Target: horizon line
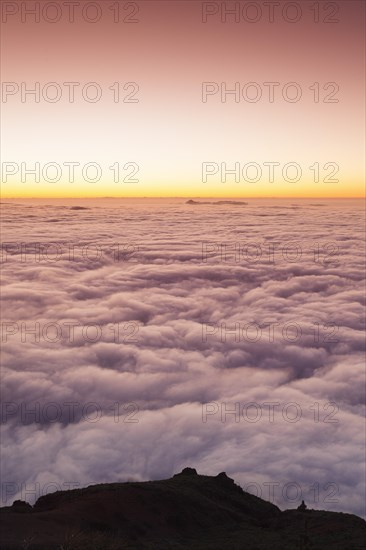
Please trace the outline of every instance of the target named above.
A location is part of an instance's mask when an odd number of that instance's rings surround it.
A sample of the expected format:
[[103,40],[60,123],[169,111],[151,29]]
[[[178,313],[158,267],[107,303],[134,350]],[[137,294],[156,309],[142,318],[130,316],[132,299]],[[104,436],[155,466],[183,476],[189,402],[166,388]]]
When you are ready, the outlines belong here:
[[350,200],[355,199],[366,199],[366,195],[360,196],[338,196],[336,197],[324,196],[251,196],[247,197],[243,196],[226,197],[220,196],[144,196],[66,196],[31,196],[33,197],[26,196],[2,197],[0,196],[0,200],[22,200],[45,199],[49,200],[56,199],[69,199],[82,200],[105,199],[209,199],[228,200],[273,199],[288,199],[305,200],[309,199],[324,200],[329,200],[346,199]]

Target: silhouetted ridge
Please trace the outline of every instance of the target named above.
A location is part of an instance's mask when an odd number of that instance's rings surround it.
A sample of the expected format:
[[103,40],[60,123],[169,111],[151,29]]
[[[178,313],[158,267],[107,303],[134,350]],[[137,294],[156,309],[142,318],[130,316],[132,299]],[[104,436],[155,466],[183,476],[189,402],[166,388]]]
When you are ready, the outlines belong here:
[[71,550],[172,550],[185,548],[195,550],[290,550],[302,549],[321,550],[362,550],[364,545],[365,522],[355,515],[311,510],[303,503],[297,509],[282,511],[273,504],[246,492],[223,472],[215,476],[199,475],[194,468],[187,467],[171,478],[157,481],[102,484],[45,495],[39,498],[33,507],[23,501],[15,501],[12,507],[1,508],[1,550],[28,548],[32,550],[60,550],[64,548]]

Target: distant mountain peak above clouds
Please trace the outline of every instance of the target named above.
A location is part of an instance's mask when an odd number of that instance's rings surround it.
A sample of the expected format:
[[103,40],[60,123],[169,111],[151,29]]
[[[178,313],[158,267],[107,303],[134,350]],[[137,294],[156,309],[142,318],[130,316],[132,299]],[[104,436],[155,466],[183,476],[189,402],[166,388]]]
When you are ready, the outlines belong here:
[[232,200],[209,201],[199,201],[191,199],[186,201],[186,204],[197,205],[245,205],[249,204],[247,202]]

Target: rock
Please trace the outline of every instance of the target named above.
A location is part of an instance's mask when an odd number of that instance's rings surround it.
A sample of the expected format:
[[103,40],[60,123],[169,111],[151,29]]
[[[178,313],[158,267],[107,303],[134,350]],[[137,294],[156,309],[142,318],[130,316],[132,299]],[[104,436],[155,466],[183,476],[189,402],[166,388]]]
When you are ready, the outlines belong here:
[[11,508],[13,512],[20,513],[24,513],[31,512],[33,509],[31,505],[28,502],[20,500],[15,500]]
[[195,468],[185,467],[180,474],[175,474],[178,475],[193,476],[198,475],[196,470]]
[[297,510],[299,511],[303,511],[307,510],[307,507],[303,499],[301,503],[298,507]]

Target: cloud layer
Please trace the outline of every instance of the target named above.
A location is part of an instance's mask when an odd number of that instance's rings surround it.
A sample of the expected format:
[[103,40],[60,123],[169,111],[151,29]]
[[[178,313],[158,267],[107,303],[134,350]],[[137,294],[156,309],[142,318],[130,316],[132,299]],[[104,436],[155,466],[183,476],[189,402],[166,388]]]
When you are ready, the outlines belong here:
[[283,507],[294,507],[304,497],[310,507],[353,512],[363,516],[363,382],[364,377],[363,300],[363,205],[354,201],[251,201],[247,204],[191,205],[182,200],[148,201],[107,201],[15,202],[3,204],[2,379],[3,384],[2,429],[3,452],[2,505],[25,495],[30,502],[52,483],[82,485],[120,480],[166,478],[185,466],[195,466],[200,473],[214,474],[224,470],[241,485]]

